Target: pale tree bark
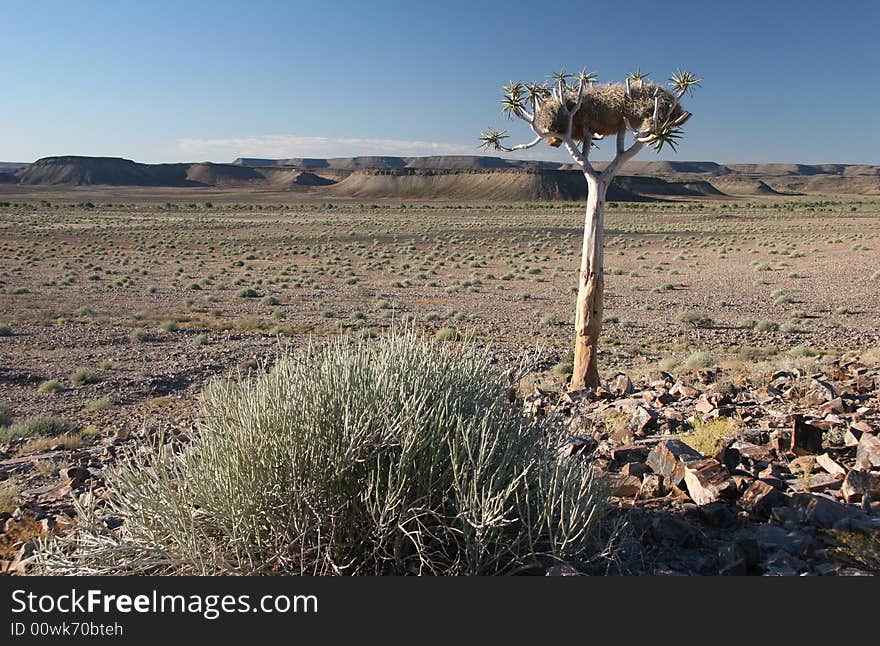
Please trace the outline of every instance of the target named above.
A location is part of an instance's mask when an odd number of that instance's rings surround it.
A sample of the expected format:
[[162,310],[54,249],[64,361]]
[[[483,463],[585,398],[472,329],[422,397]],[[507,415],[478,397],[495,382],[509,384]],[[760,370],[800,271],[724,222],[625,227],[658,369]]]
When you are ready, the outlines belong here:
[[603,178],[586,175],[588,188],[581,262],[578,277],[578,291],[575,316],[575,343],[573,372],[570,385],[571,390],[578,390],[599,385],[599,377],[597,355],[603,317],[604,274],[603,252],[604,246],[604,215],[607,186]]

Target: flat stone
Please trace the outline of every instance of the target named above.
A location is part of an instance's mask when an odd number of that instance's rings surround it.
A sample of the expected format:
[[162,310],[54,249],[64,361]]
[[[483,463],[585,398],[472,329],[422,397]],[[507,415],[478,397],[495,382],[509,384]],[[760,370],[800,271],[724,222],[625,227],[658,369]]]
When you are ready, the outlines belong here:
[[709,458],[701,460],[695,460],[684,463],[684,481],[691,499],[698,505],[708,505],[732,494],[735,488],[727,469],[715,459]]
[[638,477],[616,474],[609,477],[609,481],[612,491],[612,495],[625,498],[637,496],[641,488],[641,481]]
[[654,473],[663,476],[665,486],[678,485],[684,478],[684,466],[685,462],[697,461],[705,458],[700,453],[680,440],[673,439],[663,441],[654,446],[647,457],[647,463]]
[[833,475],[840,476],[846,476],[846,470],[825,452],[816,457],[816,463],[827,472]]
[[880,467],[880,438],[873,434],[863,433],[858,444],[856,456],[856,468],[864,470],[869,470]]
[[796,493],[791,496],[791,507],[798,512],[802,521],[823,528],[830,529],[845,521],[862,521],[869,520],[868,515],[858,508],[835,500],[826,494],[814,493]]

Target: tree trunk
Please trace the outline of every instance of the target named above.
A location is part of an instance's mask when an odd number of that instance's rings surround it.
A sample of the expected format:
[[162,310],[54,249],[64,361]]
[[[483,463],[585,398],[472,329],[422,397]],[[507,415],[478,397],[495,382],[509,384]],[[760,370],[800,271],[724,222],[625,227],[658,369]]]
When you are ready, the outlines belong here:
[[604,213],[608,179],[586,175],[588,190],[584,235],[575,320],[575,351],[573,372],[570,385],[572,391],[600,385],[597,360],[599,338],[602,326],[604,279],[603,269]]

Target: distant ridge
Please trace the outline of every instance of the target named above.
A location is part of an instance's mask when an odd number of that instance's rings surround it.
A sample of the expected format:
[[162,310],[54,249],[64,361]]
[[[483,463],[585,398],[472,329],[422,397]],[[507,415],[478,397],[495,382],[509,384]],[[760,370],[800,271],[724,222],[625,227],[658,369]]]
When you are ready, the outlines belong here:
[[[208,162],[160,164],[144,164],[123,158],[71,156],[47,157],[30,164],[0,163],[0,185],[59,186],[203,187],[235,188],[268,191],[295,191],[349,198],[532,200],[582,200],[586,192],[582,175],[568,164],[464,155],[417,157],[369,156],[324,159],[312,158],[271,159],[241,158],[230,164]],[[800,194],[847,194],[880,195],[880,166],[832,164],[814,165],[792,164],[721,164],[714,162],[670,161],[635,161],[626,166],[627,175],[618,178],[609,193],[609,200],[629,200],[688,197],[769,196]],[[604,162],[595,162],[598,168],[604,167]]]
[[472,155],[406,157],[390,156],[369,156],[326,158],[291,158],[285,159],[239,158],[231,162],[236,165],[256,167],[275,166],[315,169],[352,170],[365,169],[421,169],[444,170],[465,170],[521,168],[556,170],[570,168],[572,165],[555,162],[505,159],[496,157]]

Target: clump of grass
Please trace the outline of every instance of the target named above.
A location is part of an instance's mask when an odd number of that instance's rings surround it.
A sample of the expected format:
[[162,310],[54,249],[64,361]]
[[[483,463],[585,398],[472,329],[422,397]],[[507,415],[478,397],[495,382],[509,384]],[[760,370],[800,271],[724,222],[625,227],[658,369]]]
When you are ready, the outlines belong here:
[[45,394],[55,394],[61,391],[63,387],[59,380],[53,379],[49,379],[51,380],[46,380],[40,383],[38,387],[38,391]]
[[54,437],[73,431],[73,426],[62,418],[47,414],[38,414],[6,427],[0,428],[0,443],[8,443],[18,439],[40,436]]
[[682,435],[681,440],[705,456],[714,456],[725,440],[735,438],[739,432],[739,424],[731,418],[719,418],[711,421],[694,420],[693,425],[693,431]]
[[553,374],[558,376],[563,377],[573,374],[573,361],[561,361],[553,366],[552,370]]
[[695,327],[706,328],[714,326],[714,320],[701,312],[693,311],[684,311],[679,313],[676,317],[679,322],[689,324]]
[[760,332],[775,331],[779,330],[779,325],[777,322],[770,320],[761,320],[755,325],[755,329]]
[[94,400],[88,403],[85,408],[89,412],[95,412],[99,411],[106,410],[112,407],[112,402],[107,398],[99,398],[101,399]]
[[754,329],[758,324],[757,320],[751,319],[743,319],[736,325],[741,329]]
[[791,356],[796,358],[807,357],[816,357],[819,353],[813,349],[807,346],[803,345],[798,345],[791,348],[788,353]]
[[12,514],[17,507],[20,491],[14,480],[11,479],[0,482],[0,513],[5,513]]
[[440,341],[452,341],[457,339],[458,335],[457,331],[453,328],[449,327],[444,327],[437,330],[434,336],[435,340]]
[[4,323],[0,325],[0,337],[8,337],[13,335],[13,331],[10,325]]
[[163,332],[175,332],[179,327],[179,323],[175,320],[171,319],[162,322],[158,327],[159,330]]
[[703,351],[697,351],[688,356],[684,363],[685,367],[692,370],[699,369],[708,368],[714,365],[715,361],[710,353]]
[[236,291],[236,296],[240,298],[255,298],[259,296],[259,293],[255,290],[251,288],[244,288]]
[[74,372],[70,377],[70,381],[76,386],[82,386],[97,383],[100,379],[96,371],[85,367],[81,367]]
[[[498,574],[543,571],[558,560],[583,568],[607,545],[607,491],[584,460],[557,458],[559,435],[549,421],[527,419],[504,401],[505,383],[492,369],[490,356],[473,350],[425,341],[407,333],[371,343],[342,340],[281,359],[270,372],[239,381],[219,380],[206,387],[199,435],[172,460],[148,452],[134,456],[107,477],[107,504],[88,495],[76,503],[79,522],[72,531],[40,543],[34,558],[39,573],[144,574]],[[124,522],[111,534],[102,519],[109,512]]]
[[659,361],[658,365],[660,369],[666,372],[670,372],[676,368],[680,365],[680,361],[674,357],[666,357]]
[[148,342],[151,338],[149,333],[146,329],[142,328],[134,328],[130,334],[131,340],[137,342],[141,343]]

